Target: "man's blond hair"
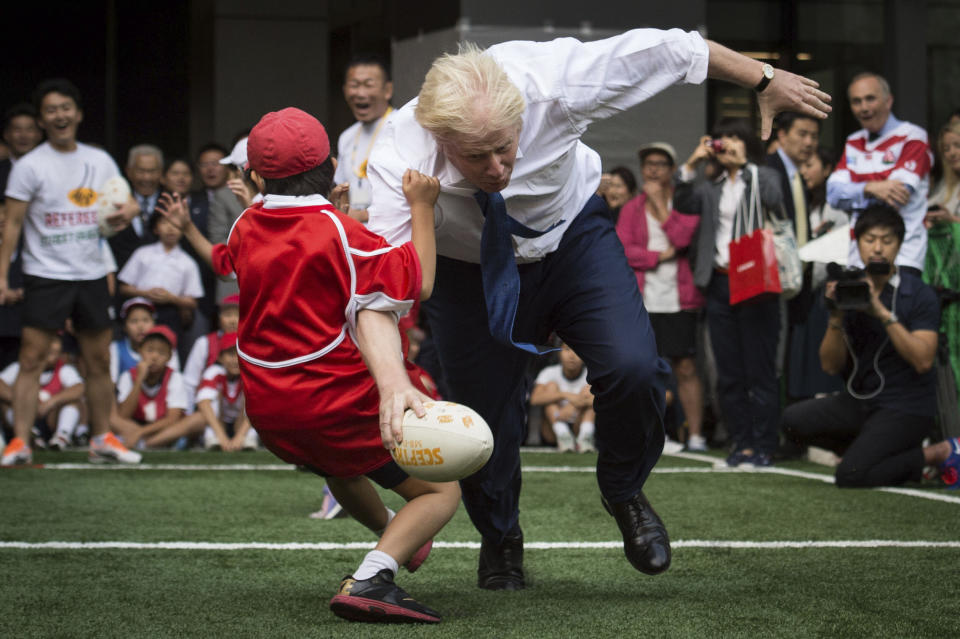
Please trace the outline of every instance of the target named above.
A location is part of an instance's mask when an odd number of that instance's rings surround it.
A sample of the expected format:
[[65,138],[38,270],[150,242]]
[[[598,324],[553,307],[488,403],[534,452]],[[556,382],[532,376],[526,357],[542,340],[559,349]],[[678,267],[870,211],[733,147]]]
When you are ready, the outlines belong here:
[[525,106],[523,96],[498,63],[475,44],[467,43],[461,45],[457,54],[446,54],[435,61],[427,74],[420,91],[415,113],[416,121],[442,142],[455,138],[479,139],[492,132],[520,126]]

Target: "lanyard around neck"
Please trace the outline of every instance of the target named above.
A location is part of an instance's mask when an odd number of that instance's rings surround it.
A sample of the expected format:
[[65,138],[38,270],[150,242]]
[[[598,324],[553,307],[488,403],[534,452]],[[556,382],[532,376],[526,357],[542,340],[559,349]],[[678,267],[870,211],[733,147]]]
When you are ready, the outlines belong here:
[[[363,161],[354,171],[357,177],[362,179],[366,177],[367,173],[367,165],[370,153],[382,127],[388,116],[393,110],[391,106],[388,106],[387,110],[378,122],[365,152]],[[355,142],[351,156],[351,166],[355,166],[355,161],[357,146]]]

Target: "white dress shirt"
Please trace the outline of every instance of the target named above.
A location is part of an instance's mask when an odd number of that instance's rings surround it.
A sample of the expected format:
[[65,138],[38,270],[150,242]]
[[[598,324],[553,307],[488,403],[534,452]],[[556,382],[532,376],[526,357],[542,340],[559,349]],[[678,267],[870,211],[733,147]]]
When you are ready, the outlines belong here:
[[[583,43],[569,37],[543,43],[516,41],[495,45],[488,50],[520,90],[526,102],[511,183],[502,192],[509,215],[535,231],[557,226],[537,239],[514,238],[517,262],[537,261],[556,249],[566,229],[596,190],[600,182],[601,162],[599,155],[579,140],[590,123],[624,111],[676,83],[700,83],[707,77],[708,46],[698,33],[677,30],[637,29],[605,40]],[[483,215],[472,194],[476,191],[439,150],[434,137],[414,120],[415,98],[394,114],[373,148],[368,168],[373,191],[368,227],[395,245],[410,240],[410,210],[402,192],[402,175],[408,167],[439,178],[442,190],[435,210],[438,254],[478,264]]]

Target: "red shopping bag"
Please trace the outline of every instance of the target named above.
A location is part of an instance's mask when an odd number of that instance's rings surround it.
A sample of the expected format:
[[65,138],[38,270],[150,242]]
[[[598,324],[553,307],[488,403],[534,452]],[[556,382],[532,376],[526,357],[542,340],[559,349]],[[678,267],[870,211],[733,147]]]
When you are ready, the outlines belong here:
[[768,229],[756,229],[751,233],[743,235],[729,243],[729,267],[728,271],[730,298],[730,304],[733,305],[766,293],[782,293],[778,264],[776,257],[773,233]]

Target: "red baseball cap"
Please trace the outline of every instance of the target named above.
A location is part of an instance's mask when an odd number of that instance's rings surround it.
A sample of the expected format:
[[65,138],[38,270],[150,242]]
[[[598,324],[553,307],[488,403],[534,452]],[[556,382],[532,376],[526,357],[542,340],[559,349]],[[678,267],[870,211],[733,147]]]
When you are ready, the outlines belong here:
[[230,348],[235,348],[237,345],[237,333],[231,332],[232,333],[227,333],[221,336],[218,343],[220,351],[226,350]]
[[144,340],[153,335],[159,336],[165,339],[174,350],[177,346],[177,338],[174,332],[168,327],[164,325],[156,325],[144,334]]
[[316,118],[297,108],[289,107],[282,110],[265,114],[251,132],[248,138],[247,147],[249,166],[262,177],[270,179],[281,179],[302,173],[322,164],[330,155],[330,145],[328,136],[323,126]]
[[231,294],[223,297],[220,301],[219,305],[221,308],[227,306],[239,306],[240,300],[239,294]]

